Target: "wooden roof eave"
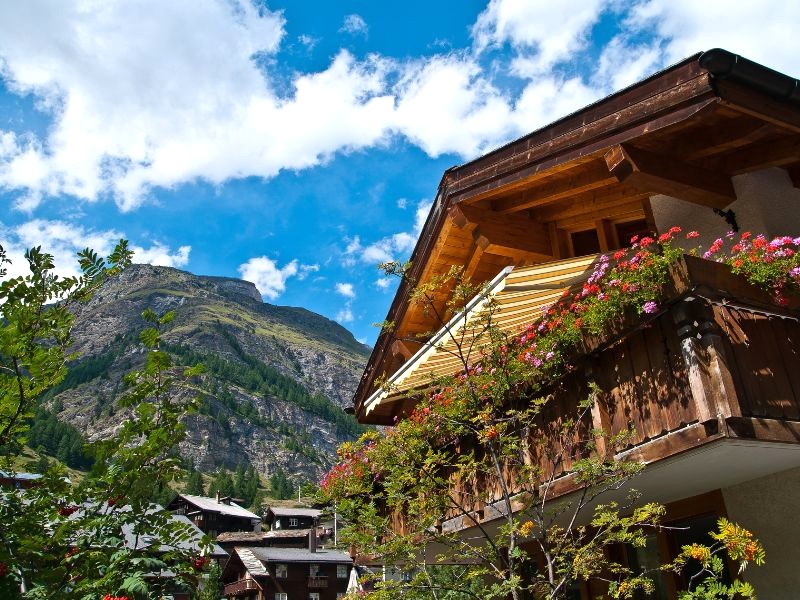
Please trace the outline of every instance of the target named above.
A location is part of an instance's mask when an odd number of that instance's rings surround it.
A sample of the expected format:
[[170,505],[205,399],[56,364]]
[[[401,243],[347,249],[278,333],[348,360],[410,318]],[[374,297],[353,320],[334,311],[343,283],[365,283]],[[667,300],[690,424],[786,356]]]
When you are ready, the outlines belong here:
[[[713,51],[690,58],[545,127],[464,165],[450,169],[443,176],[434,204],[412,255],[411,278],[423,282],[431,266],[431,252],[437,244],[451,207],[460,202],[475,203],[519,182],[546,176],[568,165],[576,165],[601,156],[612,147],[690,120],[721,104],[745,114],[752,115],[791,131],[800,131],[800,114],[784,102],[763,96],[772,92],[757,76],[779,83],[781,97],[790,94],[792,104],[797,102],[794,91],[782,89],[797,81],[742,58],[741,64],[757,74],[730,78],[718,65],[709,70],[701,65],[706,54],[715,59],[741,58],[724,51]],[[379,338],[354,397],[356,415],[363,415],[363,405],[380,370],[385,369],[395,337],[391,332],[384,332]],[[386,319],[400,326],[408,313],[409,286],[405,281],[398,289]],[[754,81],[755,91],[745,84]]]

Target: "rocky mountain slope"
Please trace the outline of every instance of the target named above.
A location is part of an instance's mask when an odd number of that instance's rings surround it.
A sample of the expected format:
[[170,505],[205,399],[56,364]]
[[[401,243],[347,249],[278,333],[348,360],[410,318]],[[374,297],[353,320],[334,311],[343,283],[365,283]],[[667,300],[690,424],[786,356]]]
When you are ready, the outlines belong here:
[[180,450],[183,457],[192,458],[199,469],[210,472],[220,465],[231,469],[248,462],[266,477],[280,469],[299,480],[316,481],[329,466],[338,444],[357,435],[359,429],[352,417],[341,410],[350,402],[370,349],[356,341],[351,333],[338,324],[305,309],[265,304],[253,284],[236,279],[198,276],[171,268],[135,265],[104,285],[87,305],[80,306],[73,335],[78,358],[64,382],[51,395],[51,404],[58,412],[58,418],[72,424],[92,439],[108,435],[126,416],[115,406],[124,373],[140,362],[143,356],[137,334],[145,327],[140,315],[148,306],[159,314],[174,309],[177,316],[164,335],[169,349],[184,364],[205,363],[209,374],[199,413],[187,418],[188,438]]

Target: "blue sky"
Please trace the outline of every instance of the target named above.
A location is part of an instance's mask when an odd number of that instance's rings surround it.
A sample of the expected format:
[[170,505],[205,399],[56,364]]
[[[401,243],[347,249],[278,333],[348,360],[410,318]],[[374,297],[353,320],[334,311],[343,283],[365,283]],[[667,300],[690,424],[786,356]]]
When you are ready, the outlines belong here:
[[120,235],[132,242],[142,262],[170,265],[200,274],[242,277],[254,281],[268,302],[304,306],[340,322],[369,344],[377,337],[371,323],[383,320],[396,284],[379,277],[377,261],[408,256],[444,170],[534,129],[695,52],[718,45],[795,76],[800,75],[800,3],[675,0],[574,0],[408,1],[400,4],[365,0],[326,2],[223,0],[32,2],[0,4],[0,241],[19,265],[23,248],[40,243],[55,253],[62,273],[74,271],[73,252],[87,245],[106,252]]

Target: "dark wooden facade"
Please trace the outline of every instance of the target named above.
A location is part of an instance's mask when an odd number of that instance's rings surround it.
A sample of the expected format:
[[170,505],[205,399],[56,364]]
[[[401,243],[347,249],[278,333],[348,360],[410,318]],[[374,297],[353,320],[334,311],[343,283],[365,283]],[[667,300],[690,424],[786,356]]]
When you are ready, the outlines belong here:
[[234,505],[218,502],[213,498],[204,498],[199,502],[192,501],[192,497],[188,497],[179,494],[166,508],[174,513],[187,516],[195,526],[213,537],[226,532],[251,532],[255,530],[259,522],[259,517]]
[[320,551],[320,562],[313,562],[313,558],[305,557],[301,560],[294,560],[290,557],[269,559],[260,562],[264,573],[248,568],[242,560],[241,554],[235,551],[224,570],[223,579],[225,583],[224,594],[228,599],[257,600],[274,600],[285,593],[287,600],[335,600],[345,595],[353,562],[345,555],[335,553],[341,559],[337,562],[323,558],[325,551]]

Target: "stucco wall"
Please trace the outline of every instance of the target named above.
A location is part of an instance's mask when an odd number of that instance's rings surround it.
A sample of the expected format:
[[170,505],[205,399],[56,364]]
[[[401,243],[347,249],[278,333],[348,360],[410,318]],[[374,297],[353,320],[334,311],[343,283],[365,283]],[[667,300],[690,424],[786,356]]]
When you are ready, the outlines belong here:
[[[728,207],[734,211],[740,231],[751,231],[755,233],[764,233],[770,237],[781,235],[800,236],[800,189],[794,188],[787,172],[779,168],[772,168],[733,177],[732,181],[738,198]],[[682,227],[684,231],[697,230],[703,235],[699,240],[704,247],[708,247],[714,239],[723,236],[730,228],[723,218],[715,214],[712,209],[664,195],[651,196],[653,214],[658,230],[663,231],[674,225]]]
[[761,567],[749,566],[744,576],[755,588],[759,600],[783,600],[800,597],[800,467],[733,486],[722,490],[727,511],[730,519],[753,531],[766,547],[766,564]]

